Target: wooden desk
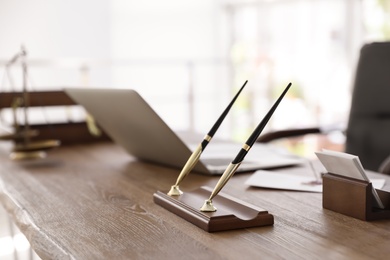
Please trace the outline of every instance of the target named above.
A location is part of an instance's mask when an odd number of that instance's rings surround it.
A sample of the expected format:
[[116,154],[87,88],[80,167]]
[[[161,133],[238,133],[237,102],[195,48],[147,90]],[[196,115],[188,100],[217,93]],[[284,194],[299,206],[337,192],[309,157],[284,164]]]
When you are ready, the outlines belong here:
[[[390,221],[363,222],[322,208],[322,195],[317,193],[296,192],[260,189],[248,187],[243,183],[251,174],[236,174],[222,191],[265,209],[275,216],[275,224],[271,226],[213,233],[208,233],[162,208],[153,202],[153,193],[157,190],[167,190],[177,178],[178,170],[139,162],[131,158],[119,146],[109,143],[80,146],[61,147],[50,152],[49,157],[41,161],[27,162],[13,162],[8,159],[8,147],[2,144],[0,151],[0,175],[1,201],[16,223],[27,237],[36,253],[44,259],[261,259],[279,258],[288,259],[313,259],[317,258],[338,259],[387,258],[390,254]],[[190,190],[202,185],[214,186],[219,177],[190,174],[181,187],[185,190]],[[306,173],[308,169],[296,167],[290,170],[299,174]],[[388,190],[390,178],[386,177]]]

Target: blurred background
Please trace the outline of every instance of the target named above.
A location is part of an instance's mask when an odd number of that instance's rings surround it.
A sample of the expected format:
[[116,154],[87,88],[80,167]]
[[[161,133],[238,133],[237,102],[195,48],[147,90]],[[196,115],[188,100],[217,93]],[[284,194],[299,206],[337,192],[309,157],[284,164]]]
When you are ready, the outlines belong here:
[[[286,85],[290,82],[294,84],[288,96],[281,104],[265,131],[320,125],[346,124],[349,112],[351,88],[360,47],[367,42],[390,40],[390,1],[384,0],[256,0],[249,1],[229,0],[110,0],[61,1],[57,0],[0,0],[0,97],[2,92],[22,89],[22,73],[20,64],[16,63],[6,69],[6,63],[24,47],[27,52],[28,78],[28,89],[32,91],[43,89],[61,89],[65,87],[92,87],[129,88],[136,89],[174,130],[193,130],[203,133],[207,131],[245,80],[250,81],[217,135],[244,141]],[[344,135],[338,131],[322,139],[308,136],[291,141],[283,141],[279,144],[298,154],[310,157],[317,147],[326,145],[335,149],[343,149]],[[0,235],[0,259],[7,257],[24,259],[23,252],[29,248],[15,243],[22,240],[17,230],[10,235],[8,223]],[[1,114],[1,124],[6,126],[10,116]],[[31,253],[27,257],[34,258]]]

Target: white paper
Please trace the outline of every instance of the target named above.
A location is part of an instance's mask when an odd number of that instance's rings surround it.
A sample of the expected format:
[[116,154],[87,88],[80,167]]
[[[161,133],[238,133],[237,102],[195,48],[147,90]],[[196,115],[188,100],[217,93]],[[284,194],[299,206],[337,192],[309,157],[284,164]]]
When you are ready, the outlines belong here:
[[369,180],[365,173],[364,169],[359,160],[358,156],[353,155],[345,153],[326,150],[321,151],[323,152],[317,152],[315,153],[328,172],[331,173],[356,179],[365,181],[369,181]]
[[[322,193],[322,183],[316,182],[315,178],[310,176],[299,176],[291,174],[285,173],[281,173],[270,171],[262,170],[257,170],[244,184],[256,187],[275,189],[287,190],[300,191],[315,192]],[[372,185],[377,189],[381,189],[385,183],[385,179],[372,179]]]
[[322,183],[318,184],[313,184],[315,181],[314,177],[299,176],[290,174],[273,172],[264,170],[258,170],[244,183],[251,186],[266,188],[288,190],[302,191],[317,192],[322,192]]

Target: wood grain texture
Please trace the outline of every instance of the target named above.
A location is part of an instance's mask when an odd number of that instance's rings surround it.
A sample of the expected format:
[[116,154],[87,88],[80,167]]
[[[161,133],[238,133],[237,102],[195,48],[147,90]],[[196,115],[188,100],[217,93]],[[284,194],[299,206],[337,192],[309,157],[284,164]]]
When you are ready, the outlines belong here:
[[[1,143],[0,156],[0,200],[32,245],[37,254],[44,259],[245,259],[313,259],[317,258],[338,259],[386,259],[390,253],[388,242],[390,238],[390,221],[386,220],[370,222],[366,222],[342,215],[322,208],[322,195],[317,193],[272,190],[248,187],[244,183],[251,173],[236,174],[224,188],[223,192],[264,209],[274,216],[275,224],[271,226],[213,233],[208,233],[157,205],[153,201],[153,194],[158,190],[167,190],[177,178],[179,170],[137,161],[126,154],[120,147],[110,143],[62,147],[50,152],[49,156],[41,161],[15,162],[8,159],[9,146]],[[183,191],[191,190],[203,185],[213,187],[219,178],[196,174],[190,174],[181,186]],[[297,174],[309,174],[309,165],[282,170]],[[388,176],[380,176],[387,179],[387,189],[390,182]]]
[[191,191],[187,191],[179,196],[171,196],[167,195],[167,191],[158,191],[153,195],[155,203],[161,206],[167,210],[197,226],[208,232],[216,232],[253,227],[258,227],[262,226],[273,225],[273,216],[263,209],[250,205],[243,201],[238,200],[221,192],[213,199],[213,204],[218,206],[218,210],[211,212],[202,212],[199,205],[203,205],[205,198],[209,197],[213,188],[205,187],[204,186]]

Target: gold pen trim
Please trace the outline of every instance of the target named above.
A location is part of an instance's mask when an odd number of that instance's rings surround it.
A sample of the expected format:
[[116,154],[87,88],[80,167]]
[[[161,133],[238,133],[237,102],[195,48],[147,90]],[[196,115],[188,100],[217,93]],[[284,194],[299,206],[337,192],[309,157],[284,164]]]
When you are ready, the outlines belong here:
[[212,138],[211,136],[207,135],[204,137],[204,140],[208,141],[209,143]]
[[244,144],[242,148],[243,149],[247,151],[249,151],[251,147],[252,146],[250,146],[246,144]]

